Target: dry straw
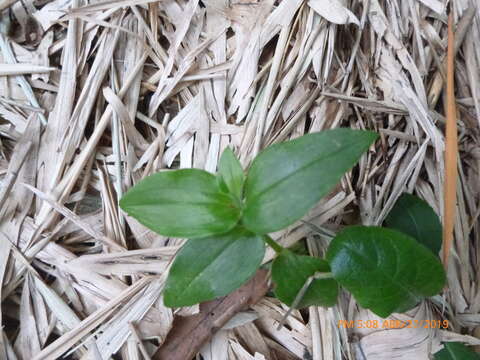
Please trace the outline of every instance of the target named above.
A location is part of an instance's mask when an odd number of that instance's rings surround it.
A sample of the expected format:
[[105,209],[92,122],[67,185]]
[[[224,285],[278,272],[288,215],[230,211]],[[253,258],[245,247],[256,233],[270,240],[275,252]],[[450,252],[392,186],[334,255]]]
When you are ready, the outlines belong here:
[[[444,330],[387,331],[338,328],[339,319],[368,319],[373,315],[359,308],[351,297],[342,294],[338,305],[329,309],[312,307],[302,312],[294,310],[280,329],[276,329],[289,309],[269,296],[256,303],[244,300],[247,307],[227,308],[233,319],[209,324],[206,331],[217,330],[198,350],[204,359],[428,359],[428,354],[439,349],[443,339],[479,345],[480,307],[479,269],[480,263],[480,7],[470,0],[452,0],[449,18],[445,0],[159,0],[116,0],[89,2],[82,0],[25,1],[0,0],[0,199],[1,359],[55,359],[66,353],[73,359],[148,359],[168,350],[169,338],[179,333],[179,316],[205,315],[198,306],[173,312],[162,305],[161,293],[168,268],[183,240],[159,237],[126,215],[117,207],[120,195],[145,176],[167,168],[194,167],[215,171],[219,155],[227,145],[234,148],[245,167],[264,146],[312,132],[343,126],[377,131],[382,137],[354,169],[305,219],[273,237],[288,247],[303,241],[311,254],[322,254],[333,234],[348,223],[381,224],[402,192],[414,193],[426,200],[445,221],[445,256],[449,249],[448,289],[409,313],[394,316],[401,319],[449,319],[451,327]],[[185,350],[192,339],[186,337],[178,343]]]

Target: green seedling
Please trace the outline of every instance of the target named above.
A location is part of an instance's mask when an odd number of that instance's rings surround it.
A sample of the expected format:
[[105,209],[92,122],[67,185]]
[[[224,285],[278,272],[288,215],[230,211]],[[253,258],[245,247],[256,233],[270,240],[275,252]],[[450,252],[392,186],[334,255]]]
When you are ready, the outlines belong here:
[[[388,228],[361,226],[347,227],[338,233],[330,243],[325,259],[297,254],[283,247],[268,235],[283,229],[302,218],[319,200],[330,192],[376,140],[378,135],[372,132],[340,128],[306,135],[294,140],[270,146],[256,157],[246,173],[232,151],[227,148],[222,155],[216,175],[197,169],[187,169],[161,172],[147,177],[127,192],[120,202],[122,209],[152,230],[164,236],[189,239],[177,255],[171,267],[164,292],[164,304],[169,307],[187,306],[227,295],[250,279],[261,265],[267,245],[277,252],[271,267],[275,295],[284,303],[295,308],[310,306],[330,306],[335,305],[340,285],[351,292],[360,305],[383,317],[410,309],[424,298],[439,293],[445,284],[445,274],[437,255],[440,246],[438,236],[439,221],[432,209],[423,201],[410,195],[402,195],[387,219]],[[417,223],[418,219],[430,222],[426,225]]]

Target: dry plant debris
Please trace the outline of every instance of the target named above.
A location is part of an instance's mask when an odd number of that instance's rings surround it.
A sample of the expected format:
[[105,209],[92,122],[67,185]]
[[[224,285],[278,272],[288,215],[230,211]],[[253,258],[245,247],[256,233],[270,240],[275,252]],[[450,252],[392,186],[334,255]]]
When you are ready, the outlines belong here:
[[[275,236],[287,247],[305,239],[310,254],[321,254],[333,233],[347,223],[381,224],[401,192],[413,192],[424,199],[444,218],[445,150],[445,103],[453,103],[447,92],[447,0],[113,0],[89,2],[82,0],[0,0],[0,199],[1,359],[55,359],[65,356],[74,359],[148,359],[163,345],[178,317],[202,314],[198,306],[173,312],[162,305],[161,294],[168,266],[182,242],[156,235],[119,211],[118,200],[127,189],[144,177],[162,169],[195,167],[214,172],[220,152],[228,145],[235,149],[245,167],[263,147],[308,133],[341,126],[376,130],[382,138],[333,192],[303,220]],[[449,319],[449,330],[368,330],[338,328],[339,319],[371,318],[344,293],[338,306],[328,309],[312,307],[303,312],[293,311],[281,329],[277,329],[288,309],[270,296],[231,317],[199,350],[204,359],[416,359],[426,359],[445,339],[480,346],[480,301],[480,7],[474,0],[452,0],[453,49],[458,135],[456,214],[448,273],[448,290],[397,319]]]

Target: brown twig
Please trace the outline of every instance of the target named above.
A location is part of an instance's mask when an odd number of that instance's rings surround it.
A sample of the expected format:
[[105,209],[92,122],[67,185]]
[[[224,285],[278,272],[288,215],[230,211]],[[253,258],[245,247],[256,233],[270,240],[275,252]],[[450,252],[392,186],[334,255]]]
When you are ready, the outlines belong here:
[[230,319],[238,312],[259,301],[267,292],[269,288],[268,281],[268,272],[265,270],[259,270],[253,278],[247,283],[229,295],[219,299],[201,304],[199,313],[188,317],[183,317],[177,316],[174,320],[173,326],[164,343],[153,356],[151,360],[185,360],[192,359],[204,343]]
[[457,160],[458,148],[456,114],[456,107],[454,89],[454,44],[453,21],[453,15],[451,11],[448,20],[448,39],[447,62],[447,77],[446,100],[446,122],[445,165],[445,182],[444,205],[443,249],[443,261],[446,268],[448,265],[448,259],[453,237],[453,232],[455,220],[456,200],[457,174]]

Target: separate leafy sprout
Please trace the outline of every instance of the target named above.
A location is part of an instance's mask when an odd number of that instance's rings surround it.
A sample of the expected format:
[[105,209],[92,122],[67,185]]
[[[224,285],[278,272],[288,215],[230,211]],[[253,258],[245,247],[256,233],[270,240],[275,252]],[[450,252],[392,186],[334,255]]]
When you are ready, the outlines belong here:
[[473,351],[461,343],[455,342],[446,342],[443,349],[439,351],[434,354],[434,359],[437,360],[480,360],[480,354]]
[[440,292],[445,282],[444,270],[438,259],[440,224],[436,215],[426,203],[410,195],[403,195],[387,218],[387,223],[391,228],[356,226],[345,228],[332,240],[326,254],[326,259],[296,254],[274,241],[268,234],[285,228],[301,218],[324,196],[329,193],[377,138],[374,132],[345,129],[335,129],[306,135],[294,140],[270,146],[255,158],[246,175],[231,149],[227,148],[221,155],[217,176],[198,169],[187,169],[161,172],[148,177],[129,190],[120,201],[121,208],[146,226],[164,236],[190,238],[177,255],[171,267],[164,292],[164,304],[170,307],[187,306],[226,295],[250,279],[261,265],[265,252],[265,244],[271,246],[277,254],[272,264],[271,271],[275,295],[284,303],[295,308],[335,305],[340,285],[352,293],[360,305],[383,317],[410,309],[424,298]]

